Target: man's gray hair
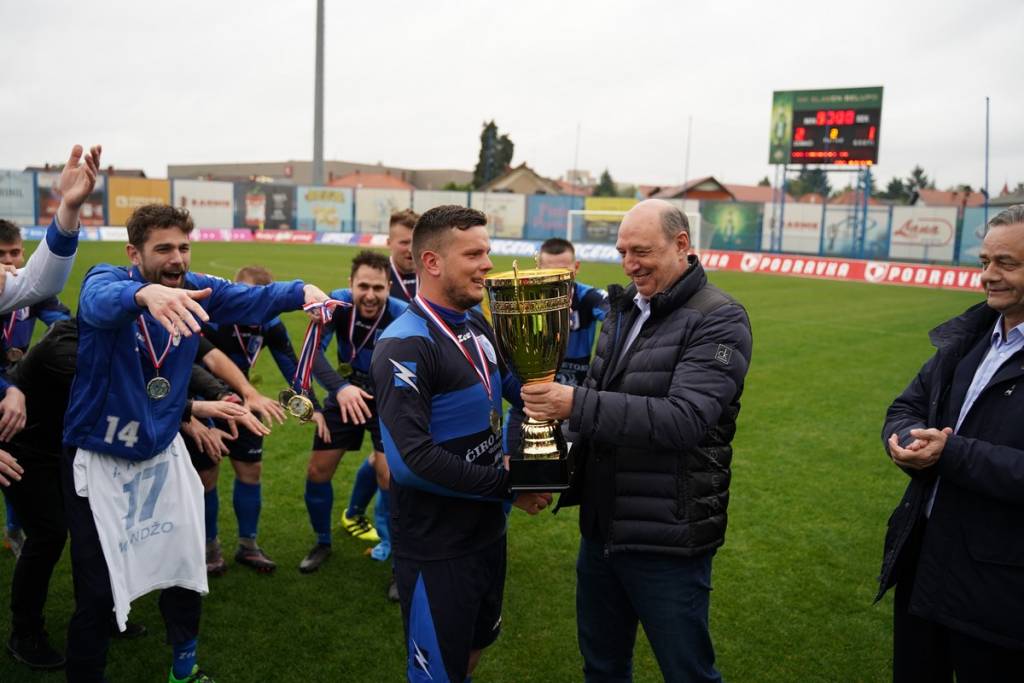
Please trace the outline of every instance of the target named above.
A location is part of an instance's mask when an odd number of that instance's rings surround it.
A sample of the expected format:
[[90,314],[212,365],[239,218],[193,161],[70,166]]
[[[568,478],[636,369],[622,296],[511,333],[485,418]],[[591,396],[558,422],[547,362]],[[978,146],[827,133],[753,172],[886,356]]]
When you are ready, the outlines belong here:
[[1024,224],[1024,204],[1019,204],[1008,207],[989,220],[988,227],[1005,226]]
[[661,216],[661,225],[667,240],[673,241],[680,232],[684,232],[689,236],[689,223],[685,214],[677,206],[669,206],[662,211]]

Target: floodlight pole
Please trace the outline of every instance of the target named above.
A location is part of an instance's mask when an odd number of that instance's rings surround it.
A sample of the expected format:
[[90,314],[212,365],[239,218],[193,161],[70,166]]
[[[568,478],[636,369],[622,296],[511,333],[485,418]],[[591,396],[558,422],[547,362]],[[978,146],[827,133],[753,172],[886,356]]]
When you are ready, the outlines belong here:
[[989,197],[989,149],[990,131],[989,126],[990,98],[986,95],[985,102],[985,159],[984,182],[984,192],[985,196],[984,205],[984,224],[987,229],[988,223]]
[[316,186],[324,184],[323,135],[323,116],[324,102],[323,98],[324,84],[324,0],[317,0],[316,36],[315,75],[314,122],[314,131],[312,177],[312,184]]

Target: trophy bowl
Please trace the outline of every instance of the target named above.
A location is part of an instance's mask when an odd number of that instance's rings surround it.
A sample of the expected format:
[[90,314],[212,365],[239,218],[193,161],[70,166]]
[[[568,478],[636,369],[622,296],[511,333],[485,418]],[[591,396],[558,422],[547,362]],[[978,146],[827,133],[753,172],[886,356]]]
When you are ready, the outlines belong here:
[[[567,350],[570,328],[570,307],[574,282],[572,272],[566,269],[540,269],[520,270],[514,262],[513,270],[491,275],[486,278],[492,322],[500,352],[511,370],[523,384],[552,382]],[[557,420],[538,421],[527,417],[523,423],[519,447],[510,456],[509,470],[511,489],[526,491],[554,491],[568,489],[573,463]]]

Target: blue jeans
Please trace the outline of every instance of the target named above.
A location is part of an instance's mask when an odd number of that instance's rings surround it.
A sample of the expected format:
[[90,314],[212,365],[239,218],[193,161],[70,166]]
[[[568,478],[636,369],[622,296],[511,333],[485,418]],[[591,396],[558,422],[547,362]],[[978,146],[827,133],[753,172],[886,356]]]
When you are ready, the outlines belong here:
[[601,544],[581,538],[577,567],[577,618],[579,646],[584,659],[584,676],[587,683],[632,681],[632,661],[638,623],[642,624],[666,683],[722,680],[714,665],[714,652],[708,625],[711,568],[713,552],[691,558],[648,553],[612,553],[606,558]]

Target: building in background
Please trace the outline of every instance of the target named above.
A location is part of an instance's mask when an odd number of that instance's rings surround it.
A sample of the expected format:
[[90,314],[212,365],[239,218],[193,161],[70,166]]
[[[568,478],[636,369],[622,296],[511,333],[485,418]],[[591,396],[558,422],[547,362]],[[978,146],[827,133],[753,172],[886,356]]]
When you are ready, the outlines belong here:
[[[308,185],[312,184],[312,162],[291,160],[275,162],[192,164],[169,164],[167,174],[170,179],[239,180],[258,178],[265,178],[274,182]],[[443,189],[451,184],[462,185],[472,182],[473,172],[453,169],[407,169],[379,164],[324,160],[324,171],[327,182],[345,177],[353,173],[390,175],[421,190]]]
[[483,186],[479,191],[490,192],[508,192],[529,195],[536,194],[559,195],[563,194],[561,187],[557,181],[546,178],[540,175],[526,164],[522,163],[518,166],[512,168]]

